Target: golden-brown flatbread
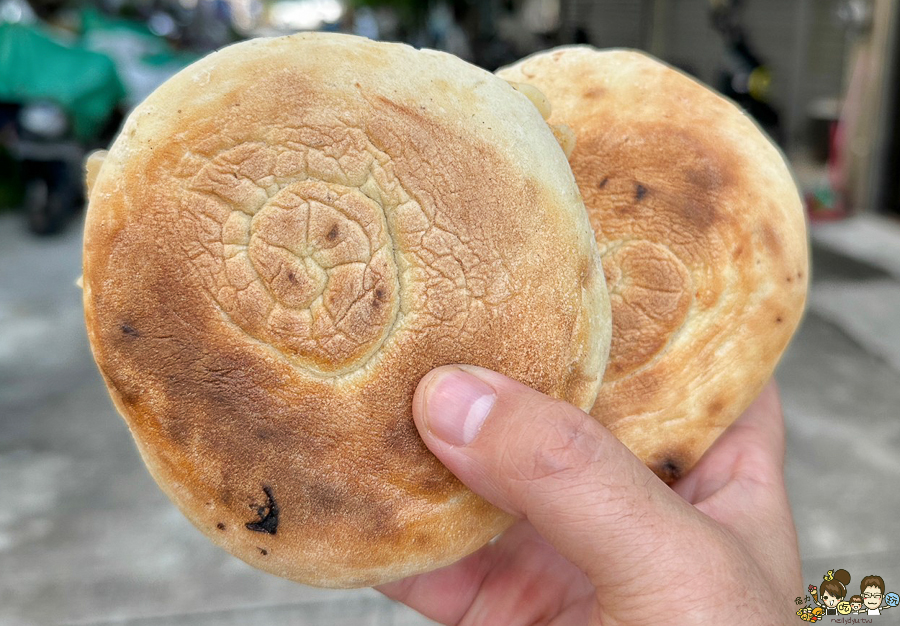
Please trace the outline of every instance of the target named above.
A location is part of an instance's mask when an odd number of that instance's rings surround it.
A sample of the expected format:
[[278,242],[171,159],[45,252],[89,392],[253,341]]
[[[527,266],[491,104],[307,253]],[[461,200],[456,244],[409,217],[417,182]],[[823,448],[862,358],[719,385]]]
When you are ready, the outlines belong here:
[[609,348],[609,301],[593,233],[565,156],[538,111],[503,80],[445,54],[346,36],[309,34],[235,44],[194,64],[163,85],[132,113],[98,171],[94,157],[84,251],[84,304],[92,350],[118,410],[124,415],[145,462],[160,486],[194,524],[219,545],[261,569],[315,586],[348,587],[377,584],[445,565],[481,546],[511,523],[509,517],[466,489],[424,448],[411,417],[411,397],[422,375],[443,363],[470,363],[498,370],[549,394],[589,409],[596,396]]
[[534,55],[498,72],[503,79],[535,85],[551,102],[550,124],[568,124],[577,138],[570,160],[600,246],[613,310],[613,338],[608,368],[592,414],[669,483],[688,471],[714,440],[754,399],[771,376],[803,313],[809,276],[807,236],[802,202],[782,154],[740,108],[695,80],[641,52],[622,50],[601,51],[580,46],[559,48]]

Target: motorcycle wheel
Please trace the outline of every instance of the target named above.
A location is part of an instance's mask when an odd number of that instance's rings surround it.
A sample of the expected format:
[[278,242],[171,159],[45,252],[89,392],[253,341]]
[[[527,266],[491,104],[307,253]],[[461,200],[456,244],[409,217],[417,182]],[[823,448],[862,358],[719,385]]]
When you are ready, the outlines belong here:
[[38,176],[27,181],[25,191],[24,204],[28,219],[29,230],[38,235],[48,235],[56,233],[62,230],[70,217],[74,212],[71,207],[75,200],[73,190],[67,180],[56,176],[48,178]]

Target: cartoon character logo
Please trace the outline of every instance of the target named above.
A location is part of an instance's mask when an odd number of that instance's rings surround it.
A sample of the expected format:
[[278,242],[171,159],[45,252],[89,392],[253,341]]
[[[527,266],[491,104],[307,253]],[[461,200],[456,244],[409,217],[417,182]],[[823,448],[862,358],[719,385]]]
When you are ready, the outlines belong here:
[[809,590],[814,602],[823,609],[825,615],[837,615],[838,611],[837,607],[845,599],[847,591],[846,586],[851,580],[850,573],[842,569],[830,570],[823,576],[823,581],[819,589],[810,584]]
[[868,575],[863,578],[860,584],[860,589],[862,597],[862,602],[865,610],[860,609],[860,613],[864,612],[868,615],[880,615],[882,611],[894,608],[900,603],[900,597],[895,593],[889,593],[885,594],[885,584],[882,576],[872,575]]
[[823,618],[824,610],[820,607],[816,607],[814,608],[807,606],[797,611],[797,615],[804,621],[814,623]]
[[[848,571],[841,569],[827,571],[819,588],[814,585],[808,587],[809,595],[805,598],[808,603],[811,595],[814,605],[808,605],[798,610],[797,615],[804,621],[815,622],[829,615],[847,615],[852,614],[880,615],[883,611],[900,606],[900,595],[893,592],[887,593],[883,578],[876,575],[870,575],[863,577],[860,583],[860,595],[854,595],[846,601],[847,587],[851,578]],[[803,604],[803,598],[799,597],[795,599],[797,605]]]

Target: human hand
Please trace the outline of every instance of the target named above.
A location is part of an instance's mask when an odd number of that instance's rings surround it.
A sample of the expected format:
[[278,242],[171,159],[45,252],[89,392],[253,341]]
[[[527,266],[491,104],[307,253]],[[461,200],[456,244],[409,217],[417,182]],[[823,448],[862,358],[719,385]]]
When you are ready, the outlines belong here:
[[496,541],[449,567],[381,586],[378,590],[443,624],[506,626],[511,624],[616,625],[783,624],[795,619],[793,601],[802,588],[798,544],[783,480],[784,427],[777,389],[771,382],[745,413],[717,440],[691,472],[669,488],[608,431],[584,412],[489,370],[468,366],[445,366],[424,376],[414,396],[413,414],[426,445],[462,482],[497,506],[522,519]]

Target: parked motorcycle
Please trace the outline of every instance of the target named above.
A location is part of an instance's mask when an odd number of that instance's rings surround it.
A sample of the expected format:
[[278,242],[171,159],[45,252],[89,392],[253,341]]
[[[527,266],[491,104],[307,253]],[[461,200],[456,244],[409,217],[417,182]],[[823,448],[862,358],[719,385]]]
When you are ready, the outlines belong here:
[[9,126],[2,135],[7,143],[5,148],[17,164],[20,183],[23,188],[23,204],[29,227],[35,234],[50,234],[62,230],[70,219],[79,212],[84,200],[81,173],[85,150],[71,135],[71,125],[65,112],[56,104],[46,101],[39,101],[27,105],[7,104],[7,116]]
[[105,144],[121,118],[120,108],[125,92],[111,59],[104,55],[59,41],[41,23],[0,22],[0,147],[11,159],[13,172],[4,172],[6,181],[18,185],[30,229],[39,235],[60,231],[70,219],[80,211],[83,203],[82,165],[87,151]]

